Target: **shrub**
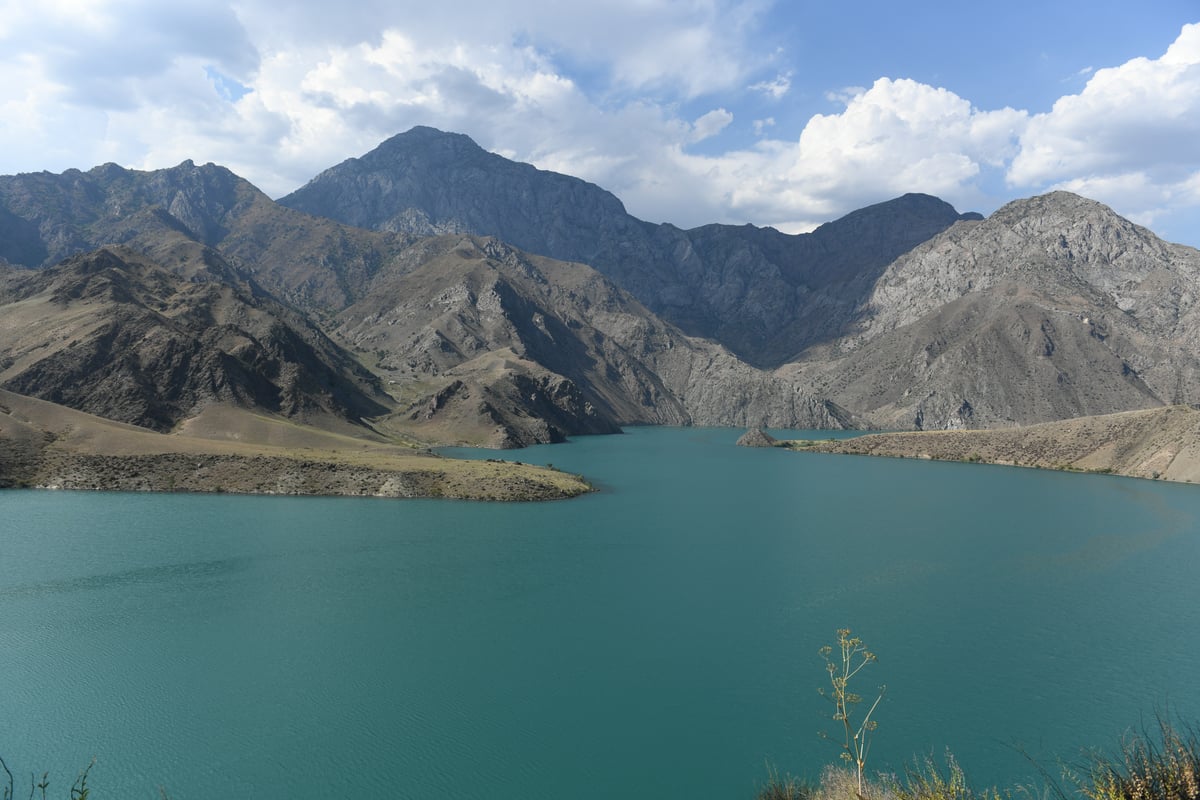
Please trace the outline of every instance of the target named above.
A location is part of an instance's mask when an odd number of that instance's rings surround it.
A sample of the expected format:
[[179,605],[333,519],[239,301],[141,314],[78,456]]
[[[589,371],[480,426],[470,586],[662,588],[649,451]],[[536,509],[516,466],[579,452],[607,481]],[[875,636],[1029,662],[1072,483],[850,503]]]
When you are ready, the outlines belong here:
[[898,800],[1001,800],[1001,795],[995,788],[979,791],[973,790],[967,783],[963,771],[951,753],[947,751],[945,756],[946,766],[945,772],[940,770],[932,757],[927,757],[922,764],[920,761],[907,769],[903,782],[893,778],[890,782],[891,794]]
[[1180,732],[1165,718],[1159,716],[1157,738],[1144,731],[1126,737],[1116,758],[1094,753],[1088,768],[1088,779],[1080,783],[1080,793],[1092,800],[1200,800],[1200,742],[1194,729],[1189,727]]
[[[82,771],[71,786],[68,795],[69,800],[88,800],[90,791],[87,785],[87,779],[95,759]],[[44,800],[47,796],[47,790],[50,784],[48,772],[44,772],[39,782],[33,772],[30,777],[30,789],[28,797],[32,800],[36,796]],[[15,787],[14,778],[5,761],[0,756],[0,769],[3,769],[7,779],[7,785],[2,787],[0,794],[0,800],[13,800]]]
[[775,769],[768,765],[768,781],[757,793],[756,800],[815,800],[813,787],[806,783],[791,776],[781,778]]

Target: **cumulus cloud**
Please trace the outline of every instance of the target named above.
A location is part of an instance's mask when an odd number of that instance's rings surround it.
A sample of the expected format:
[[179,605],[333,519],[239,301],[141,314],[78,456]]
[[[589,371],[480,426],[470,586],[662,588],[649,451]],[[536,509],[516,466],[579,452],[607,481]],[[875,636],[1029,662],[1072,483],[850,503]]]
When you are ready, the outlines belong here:
[[950,91],[905,79],[884,79],[850,97],[841,113],[813,116],[796,141],[761,140],[755,148],[699,161],[692,168],[703,171],[721,188],[727,215],[753,219],[790,231],[805,230],[846,211],[907,192],[929,192],[960,203],[978,195],[977,181],[985,170],[997,170],[1016,149],[1016,141],[1028,118],[1025,112],[1008,109],[982,112]]
[[1033,116],[1021,137],[1020,148],[1008,172],[1008,182],[1015,187],[1055,186],[1081,192],[1110,203],[1117,199],[1130,214],[1149,220],[1165,205],[1188,201],[1200,176],[1200,24],[1186,25],[1160,59],[1136,58],[1116,67],[1096,70],[1080,93],[1060,98],[1049,112]]

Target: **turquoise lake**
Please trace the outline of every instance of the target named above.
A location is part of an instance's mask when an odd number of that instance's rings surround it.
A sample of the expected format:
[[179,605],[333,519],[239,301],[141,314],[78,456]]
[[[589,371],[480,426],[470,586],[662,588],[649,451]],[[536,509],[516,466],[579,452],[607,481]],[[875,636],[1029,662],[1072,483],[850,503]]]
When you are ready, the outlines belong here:
[[1110,747],[1165,708],[1188,721],[1200,721],[1200,487],[999,467],[738,449],[735,429],[644,429],[498,455],[585,473],[602,491],[577,500],[539,504],[6,491],[0,494],[0,754],[22,782],[49,769],[54,798],[94,756],[89,784],[95,799],[158,798],[160,785],[176,800],[207,798],[752,798],[770,762],[782,772],[815,777],[838,753],[817,731],[832,728],[817,690],[828,680],[817,649],[851,626],[880,657],[860,677],[862,694],[887,683],[868,771],[900,769],[915,757],[951,749],[974,783],[1010,783],[1033,776],[1021,747],[1054,770],[1055,758],[1077,759],[1085,746]]

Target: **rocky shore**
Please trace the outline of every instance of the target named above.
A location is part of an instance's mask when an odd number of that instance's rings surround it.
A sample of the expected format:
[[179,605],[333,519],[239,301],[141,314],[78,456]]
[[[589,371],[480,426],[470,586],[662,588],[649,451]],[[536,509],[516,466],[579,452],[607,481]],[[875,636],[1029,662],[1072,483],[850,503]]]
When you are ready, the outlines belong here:
[[587,485],[572,475],[561,481],[549,479],[544,475],[521,475],[512,464],[486,464],[467,472],[444,468],[445,459],[429,458],[428,469],[393,470],[316,460],[261,456],[166,454],[138,456],[112,456],[54,453],[26,473],[21,485],[50,489],[169,492],[202,492],[248,494],[348,496],[395,498],[432,497],[510,501],[549,500],[570,497],[590,491]]

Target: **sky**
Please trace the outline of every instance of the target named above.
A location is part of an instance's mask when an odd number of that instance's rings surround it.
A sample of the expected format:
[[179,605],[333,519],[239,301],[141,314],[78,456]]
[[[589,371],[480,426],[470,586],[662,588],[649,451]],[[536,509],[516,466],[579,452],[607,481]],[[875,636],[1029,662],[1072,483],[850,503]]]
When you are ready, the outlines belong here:
[[595,182],[618,196],[635,217],[687,227],[714,222],[767,225],[798,233],[864,206],[914,191],[938,195],[962,211],[990,212],[1007,202],[1058,188],[1100,200],[1169,240],[1200,247],[1200,3],[1196,0],[1009,0],[1005,3],[781,0],[591,0],[450,0],[416,3],[405,0],[38,0],[0,0],[0,174],[89,168],[110,161],[132,169],[163,169],[188,159],[224,165],[277,199],[324,170],[418,124],[464,133],[490,152]]

